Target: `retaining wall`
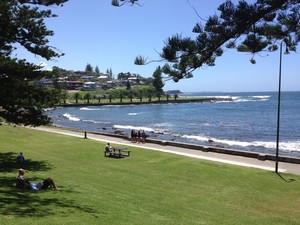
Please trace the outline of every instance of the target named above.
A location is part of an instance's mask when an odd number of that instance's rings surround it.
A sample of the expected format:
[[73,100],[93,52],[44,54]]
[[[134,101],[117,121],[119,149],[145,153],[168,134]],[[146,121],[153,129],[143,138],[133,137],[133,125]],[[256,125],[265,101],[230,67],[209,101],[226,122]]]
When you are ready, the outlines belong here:
[[[268,160],[275,161],[277,156],[273,155],[267,154],[240,150],[230,149],[220,147],[208,146],[197,145],[171,141],[165,141],[161,140],[151,139],[147,138],[146,142],[166,146],[171,146],[184,148],[202,151],[205,152],[213,152],[222,154],[226,154],[239,156],[253,158],[260,160]],[[300,158],[291,157],[285,156],[279,156],[277,161],[291,163],[300,164]],[[101,135],[115,137],[123,139],[128,139],[128,137],[121,135],[102,133],[90,132],[88,133],[99,134]]]

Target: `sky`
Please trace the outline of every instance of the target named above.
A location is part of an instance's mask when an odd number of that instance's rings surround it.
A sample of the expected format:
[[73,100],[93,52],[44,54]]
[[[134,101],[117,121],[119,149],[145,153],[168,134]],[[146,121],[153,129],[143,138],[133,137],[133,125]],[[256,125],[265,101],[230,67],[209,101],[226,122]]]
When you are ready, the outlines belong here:
[[[66,55],[60,58],[51,61],[47,61],[41,57],[31,54],[20,48],[15,54],[19,58],[24,58],[33,63],[44,63],[48,69],[54,66],[69,70],[84,70],[88,63],[94,67],[98,66],[101,73],[111,68],[115,78],[119,72],[127,72],[139,74],[144,77],[151,77],[156,67],[164,63],[153,63],[141,66],[134,65],[135,56],[141,55],[151,60],[157,60],[166,40],[174,34],[179,34],[185,37],[196,37],[192,30],[195,24],[200,21],[199,15],[204,19],[211,15],[218,14],[217,7],[226,0],[212,0],[208,1],[194,0],[188,0],[197,11],[198,15],[186,0],[140,0],[142,7],[134,6],[113,7],[110,0],[68,0],[63,7],[53,6],[49,7],[58,17],[45,20],[47,27],[55,32],[54,36],[49,37],[50,44]],[[223,92],[278,91],[279,51],[272,53],[262,53],[255,57],[257,63],[254,65],[250,63],[251,55],[247,53],[239,53],[235,50],[224,49],[225,51],[222,57],[217,58],[215,67],[200,68],[193,73],[193,78],[180,80],[177,84],[171,80],[165,82],[164,90],[179,90],[183,92]],[[288,55],[283,55],[282,68],[282,91],[300,91],[300,76],[297,63],[300,63],[300,54],[292,52]]]

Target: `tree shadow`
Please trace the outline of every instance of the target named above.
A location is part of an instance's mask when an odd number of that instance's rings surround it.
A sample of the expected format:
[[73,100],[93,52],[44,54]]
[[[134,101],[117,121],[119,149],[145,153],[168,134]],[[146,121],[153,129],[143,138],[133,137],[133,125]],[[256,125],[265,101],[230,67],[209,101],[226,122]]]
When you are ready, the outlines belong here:
[[[37,191],[29,190],[22,190],[15,187],[16,177],[7,177],[6,173],[11,173],[16,172],[16,169],[23,168],[32,171],[46,171],[51,169],[53,167],[46,161],[40,161],[26,160],[26,164],[18,164],[15,160],[18,153],[12,152],[7,152],[3,153],[0,153],[0,199],[1,197],[0,206],[0,215],[9,215],[17,217],[22,217],[26,214],[26,217],[38,217],[49,216],[60,213],[63,215],[67,212],[78,210],[88,213],[97,218],[99,213],[90,206],[83,204],[76,204],[76,201],[62,197],[60,193],[56,193],[58,197],[49,197],[44,193],[52,190]],[[30,178],[30,181],[43,181],[44,178],[35,176]],[[71,190],[61,191],[58,192],[65,192],[66,194],[72,192]],[[58,211],[57,207],[60,208]]]
[[16,162],[16,157],[18,153],[12,152],[4,152],[0,153],[0,172],[12,172],[16,170],[14,169],[22,168],[27,170],[38,171],[46,171],[51,169],[51,165],[46,161],[42,160],[38,161],[32,160],[26,160],[26,162],[21,164]]
[[70,211],[79,210],[88,213],[98,219],[98,212],[94,210],[91,206],[81,204],[79,205],[73,200],[61,197],[60,193],[57,193],[59,197],[45,197],[45,192],[52,191],[55,190],[50,190],[38,191],[17,189],[14,185],[14,181],[8,178],[1,177],[0,180],[1,186],[7,188],[1,188],[0,191],[1,200],[0,203],[0,214],[9,216],[22,217],[26,214],[26,217],[42,217],[56,215],[60,214],[64,215]]
[[[98,217],[99,213],[89,206],[84,204],[78,204],[76,201],[65,198],[58,192],[58,197],[45,197],[45,192],[52,191],[52,190],[37,191],[29,190],[22,190],[15,187],[16,178],[14,177],[0,176],[0,215],[12,215],[16,217],[41,217],[54,215],[61,213],[62,215],[71,211],[78,210],[88,213],[94,217]],[[16,157],[18,153],[12,152],[6,152],[4,153],[0,153],[0,172],[11,173],[16,171],[16,169],[22,168],[27,170],[36,171],[48,171],[53,167],[46,161],[38,161],[28,160],[23,164],[16,163]],[[44,178],[38,177],[31,177],[30,181],[43,181]],[[66,195],[73,191],[68,190],[64,191],[58,191],[61,192],[65,192]],[[61,210],[56,210],[58,206]]]

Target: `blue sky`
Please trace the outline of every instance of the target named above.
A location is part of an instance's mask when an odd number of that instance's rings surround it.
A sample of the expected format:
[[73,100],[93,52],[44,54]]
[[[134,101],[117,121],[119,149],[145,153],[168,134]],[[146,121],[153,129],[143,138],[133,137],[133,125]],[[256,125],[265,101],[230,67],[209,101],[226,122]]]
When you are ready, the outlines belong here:
[[[191,31],[199,18],[186,0],[140,0],[144,7],[133,6],[113,7],[110,0],[70,0],[61,7],[53,6],[49,8],[59,17],[46,20],[47,27],[54,31],[55,35],[49,38],[51,46],[55,47],[66,55],[54,61],[49,61],[21,50],[16,53],[19,58],[24,58],[33,63],[46,63],[49,68],[56,66],[70,70],[84,70],[88,62],[94,67],[98,66],[101,72],[106,72],[110,67],[115,75],[122,72],[136,73],[149,78],[157,66],[162,64],[155,63],[142,66],[133,65],[134,60],[137,55],[142,55],[152,60],[158,59],[165,40],[172,35],[177,33],[183,36],[196,36]],[[256,56],[256,65],[250,64],[251,55],[246,53],[239,53],[234,50],[225,50],[224,54],[216,60],[216,66],[201,68],[195,71],[193,78],[182,80],[177,83],[170,81],[166,82],[164,90],[180,90],[185,92],[208,91],[236,92],[243,91],[278,91],[279,52],[271,53],[262,53],[261,56]],[[299,70],[295,68],[300,61],[300,53],[293,53],[283,56],[282,73],[282,91],[300,91],[300,81]],[[214,0],[210,1],[190,0],[200,16],[205,18],[218,12],[217,7],[226,0]]]

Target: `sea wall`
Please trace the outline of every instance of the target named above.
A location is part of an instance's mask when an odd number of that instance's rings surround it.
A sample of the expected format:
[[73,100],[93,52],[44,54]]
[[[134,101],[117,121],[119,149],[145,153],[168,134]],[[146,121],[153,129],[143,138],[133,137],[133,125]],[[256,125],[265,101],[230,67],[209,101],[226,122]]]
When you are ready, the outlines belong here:
[[[205,146],[189,144],[177,142],[173,142],[157,140],[147,139],[147,142],[152,143],[168,146],[171,146],[185,148],[196,150],[199,150],[205,152],[213,152],[217,153],[233,155],[252,158],[255,158],[259,160],[268,160],[275,161],[277,156],[273,155],[260,153],[247,151],[238,150],[219,147],[209,146]],[[289,157],[283,156],[279,156],[277,161],[291,163],[300,164],[300,158]]]
[[[190,149],[197,150],[205,152],[212,152],[216,153],[233,155],[245,157],[254,158],[260,160],[269,160],[273,161],[277,160],[275,155],[266,154],[255,152],[246,151],[231,149],[219,147],[210,146],[206,146],[190,144],[180,142],[168,141],[153,139],[148,138],[146,142],[166,146],[171,146]],[[300,158],[289,157],[285,156],[279,156],[278,159],[279,162],[284,162],[291,163],[300,164]],[[98,134],[106,136],[115,137],[123,139],[128,139],[128,137],[127,136],[112,134],[102,133],[90,132],[88,133]],[[85,132],[85,136],[87,135]]]

